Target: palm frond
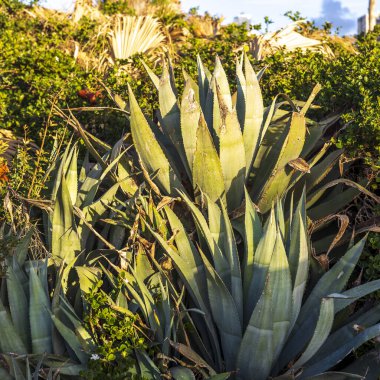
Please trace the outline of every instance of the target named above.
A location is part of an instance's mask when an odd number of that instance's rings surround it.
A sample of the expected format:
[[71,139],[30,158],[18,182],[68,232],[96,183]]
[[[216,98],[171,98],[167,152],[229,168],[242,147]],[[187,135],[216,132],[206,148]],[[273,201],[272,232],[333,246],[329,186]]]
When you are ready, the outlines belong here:
[[114,20],[113,26],[109,34],[110,41],[114,58],[119,59],[125,59],[137,53],[144,53],[162,47],[165,37],[161,31],[161,27],[159,21],[151,16],[123,16],[117,15]]
[[256,59],[260,59],[268,55],[270,55],[281,49],[284,49],[290,52],[300,48],[303,51],[309,50],[318,51],[329,56],[333,56],[331,49],[319,39],[314,39],[306,37],[296,31],[303,22],[304,21],[297,21],[276,32],[271,32],[255,37],[251,44],[251,49],[253,54]]

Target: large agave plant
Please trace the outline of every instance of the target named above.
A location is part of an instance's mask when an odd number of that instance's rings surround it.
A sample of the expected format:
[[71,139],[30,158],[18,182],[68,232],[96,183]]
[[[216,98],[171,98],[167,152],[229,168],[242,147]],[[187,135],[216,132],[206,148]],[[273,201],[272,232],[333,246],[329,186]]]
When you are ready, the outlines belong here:
[[[172,276],[178,275],[187,292],[184,302],[188,311],[188,325],[186,345],[172,344],[192,362],[209,371],[209,375],[230,370],[232,378],[238,379],[262,380],[270,378],[303,379],[334,377],[333,373],[328,372],[351,352],[364,343],[380,335],[380,305],[362,309],[354,307],[360,298],[380,289],[380,279],[352,288],[347,287],[365,243],[365,238],[350,247],[340,260],[322,275],[312,288],[307,287],[311,259],[310,244],[307,233],[305,193],[296,207],[290,209],[290,217],[286,222],[281,202],[276,203],[263,223],[249,195],[245,192],[244,222],[239,226],[240,234],[235,234],[223,201],[214,202],[207,196],[207,218],[185,194],[181,193],[184,202],[190,210],[196,227],[196,237],[191,240],[182,220],[169,206],[165,207],[166,218],[173,234],[169,239],[151,228],[151,232],[172,261],[174,268]],[[379,363],[375,361],[371,363],[368,359],[359,375],[367,375],[374,379],[380,374]],[[357,378],[343,372],[335,378]]]
[[[211,374],[223,371],[238,371],[236,376],[244,379],[256,374],[258,379],[281,375],[304,378],[320,374],[331,368],[354,348],[379,334],[378,309],[353,315],[353,324],[373,326],[358,334],[347,325],[331,325],[336,312],[344,311],[360,297],[379,288],[378,281],[349,290],[343,290],[359,257],[364,241],[352,246],[335,265],[319,279],[313,289],[304,290],[312,262],[310,245],[306,232],[312,221],[324,220],[339,210],[364,188],[359,185],[336,179],[335,165],[341,152],[329,152],[329,144],[320,143],[324,131],[336,118],[331,118],[318,124],[305,117],[318,90],[318,86],[306,103],[274,100],[271,106],[264,108],[258,82],[261,72],[257,77],[246,57],[237,65],[238,88],[232,97],[219,59],[212,77],[199,60],[198,84],[185,74],[186,84],[182,100],[178,98],[170,68],[165,68],[161,80],[147,69],[159,92],[160,108],[156,125],[145,117],[130,90],[130,124],[136,155],[130,155],[132,161],[119,165],[124,138],[112,149],[88,134],[79,125],[75,126],[98,163],[92,170],[83,169],[79,177],[79,190],[75,160],[68,159],[61,166],[58,184],[55,191],[52,230],[58,225],[56,257],[70,247],[70,259],[84,249],[96,249],[95,241],[90,244],[88,239],[94,235],[109,247],[121,247],[126,231],[118,227],[112,235],[107,225],[100,234],[94,228],[96,222],[110,220],[119,214],[128,222],[117,226],[130,228],[129,199],[138,192],[136,168],[140,168],[146,183],[159,195],[182,196],[193,214],[198,234],[196,244],[186,235],[184,225],[169,207],[164,208],[173,234],[172,240],[161,229],[151,231],[172,261],[187,290],[185,314],[190,338],[182,340],[194,350],[181,346],[179,350]],[[137,305],[167,353],[167,340],[174,335],[168,296],[158,308],[143,277],[132,260],[126,256],[126,267],[131,275],[127,287],[129,297],[134,298],[133,306]],[[180,293],[174,283],[156,280],[157,286],[171,291],[175,300]],[[97,203],[94,199],[103,183],[112,186]],[[207,209],[208,218],[204,217],[195,204]],[[117,194],[128,198],[126,203],[116,201]],[[256,206],[266,220],[262,225]],[[332,343],[334,339],[340,340],[339,349]],[[351,185],[341,192],[343,183]],[[162,206],[171,198],[162,198]],[[105,237],[114,239],[111,246]],[[276,209],[269,212],[276,201]]]

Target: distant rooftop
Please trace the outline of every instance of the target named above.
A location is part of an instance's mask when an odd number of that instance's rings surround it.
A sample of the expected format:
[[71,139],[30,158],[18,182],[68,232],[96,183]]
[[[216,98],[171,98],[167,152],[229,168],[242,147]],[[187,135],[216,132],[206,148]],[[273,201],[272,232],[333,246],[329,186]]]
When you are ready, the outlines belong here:
[[[362,16],[357,19],[357,32],[358,34],[367,33],[369,30],[369,18],[368,14]],[[376,25],[380,25],[380,13],[376,18]]]

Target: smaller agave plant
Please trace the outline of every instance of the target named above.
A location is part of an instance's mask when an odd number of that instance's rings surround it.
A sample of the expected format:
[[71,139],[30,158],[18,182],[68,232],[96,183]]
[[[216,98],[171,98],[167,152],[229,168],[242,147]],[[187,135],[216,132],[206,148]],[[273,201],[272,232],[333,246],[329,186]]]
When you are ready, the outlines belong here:
[[78,376],[80,372],[85,369],[89,358],[89,353],[95,348],[91,337],[71,306],[63,295],[62,288],[63,279],[66,275],[64,269],[59,273],[56,286],[51,297],[48,282],[48,260],[27,260],[27,252],[32,234],[30,230],[18,243],[14,249],[14,254],[8,256],[6,276],[1,279],[0,288],[1,292],[0,303],[0,354],[9,367],[10,376],[6,370],[0,367],[1,378],[9,378],[24,379],[24,369],[26,359],[26,373],[30,372],[29,366],[35,369],[36,376],[47,367],[50,378],[57,370],[61,375]]

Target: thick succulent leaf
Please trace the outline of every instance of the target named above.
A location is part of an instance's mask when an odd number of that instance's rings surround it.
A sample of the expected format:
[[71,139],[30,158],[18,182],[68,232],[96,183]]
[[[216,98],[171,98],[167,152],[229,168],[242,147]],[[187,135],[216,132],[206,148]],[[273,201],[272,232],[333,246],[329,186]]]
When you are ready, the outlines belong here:
[[245,167],[246,163],[243,137],[241,131],[237,117],[236,111],[230,112],[220,100],[222,123],[219,136],[220,142],[220,146],[219,153],[227,199],[228,210],[231,211],[239,207],[243,200],[244,195],[245,173]]
[[77,199],[75,203],[76,206],[79,207],[84,204],[85,205],[93,202],[93,200],[99,187],[100,182],[100,178],[103,172],[102,166],[97,162],[92,168],[81,185],[79,189]]
[[230,90],[228,80],[225,72],[223,68],[220,60],[219,57],[216,57],[215,67],[214,71],[213,76],[215,79],[218,90],[220,90],[221,97],[224,103],[228,110],[228,111],[232,111],[232,102]]
[[[272,173],[281,150],[281,148],[286,138],[286,135],[290,125],[290,113],[278,120],[274,120],[277,113],[274,113],[276,109],[276,104],[274,99],[271,107],[266,112],[269,114],[265,116],[265,122],[263,128],[267,129],[262,131],[263,135],[261,140],[252,166],[250,175],[253,182],[253,187],[251,191],[253,199],[259,195],[260,191]],[[267,160],[268,157],[272,157],[272,160]]]
[[248,175],[260,141],[263,130],[262,128],[264,109],[262,94],[257,77],[247,56],[245,56],[245,78],[246,82],[245,99],[245,112],[243,132],[246,162],[246,174]]
[[[196,305],[200,310],[207,311],[209,307],[206,297],[207,288],[205,271],[204,266],[199,254],[191,241],[188,237],[181,222],[171,209],[167,207],[165,210],[171,227],[174,234],[177,247],[176,249],[168,243],[159,235],[152,230],[151,231],[164,250],[170,257],[173,261],[185,283]],[[151,227],[147,225],[149,229]]]
[[182,70],[185,82],[185,87],[188,82],[190,86],[193,89],[194,93],[195,100],[196,100],[198,104],[200,104],[199,91],[199,87],[198,85],[187,72],[184,69]]
[[[322,201],[310,207],[310,204],[313,200],[313,196],[310,196],[309,200],[307,204],[308,212],[308,217],[313,220],[321,219],[334,214],[346,206],[356,198],[360,194],[360,190],[355,188],[350,188],[342,191],[338,194],[331,196],[326,194],[322,199]],[[322,189],[321,192],[325,192]],[[324,195],[321,193],[321,197]]]
[[120,184],[121,189],[127,194],[127,196],[131,198],[135,195],[139,188],[134,175],[132,172],[131,163],[124,155],[117,164],[117,180]]
[[284,217],[283,202],[282,200],[278,200],[275,205],[275,214],[277,225],[277,227],[280,232],[283,239],[287,238],[286,237],[285,232],[286,234],[285,227],[285,221]]
[[311,169],[310,174],[306,178],[306,187],[308,192],[314,188],[324,180],[338,160],[342,153],[342,150],[337,150],[332,152],[318,164]]
[[364,380],[368,378],[366,377],[365,377],[345,372],[326,372],[319,375],[313,376],[308,378],[308,380],[351,380],[357,379]]
[[190,294],[193,301],[198,309],[205,313],[204,317],[214,354],[221,357],[220,347],[215,327],[211,319],[211,315],[209,301],[207,295],[207,287],[205,270],[202,259],[191,241],[188,237],[181,222],[171,209],[166,206],[165,210],[172,230],[175,235],[175,240],[178,250],[175,250],[160,237],[157,238],[161,245],[172,259],[177,270]]
[[162,379],[160,371],[149,357],[145,351],[139,350],[135,350],[135,353],[137,360],[140,372],[140,377],[149,380],[160,380]]
[[[181,108],[181,128],[182,138],[187,159],[188,165],[192,170],[193,168],[194,154],[196,149],[197,133],[198,125],[201,113],[201,109],[195,97],[195,93],[189,81],[187,80],[182,99]],[[192,176],[189,177],[192,179]]]
[[80,371],[84,371],[87,369],[85,365],[80,365],[65,356],[59,355],[46,354],[42,356],[40,354],[38,358],[42,363],[40,365],[49,368],[53,370],[53,372],[59,371],[59,375],[75,376],[79,376]]
[[228,373],[223,373],[211,376],[210,378],[209,376],[209,380],[226,380],[230,378],[231,374],[230,372]]
[[[10,371],[13,376],[15,380],[26,380],[24,369],[22,369],[19,362],[16,358],[12,357],[10,358],[11,360]],[[30,370],[29,367],[27,367],[25,372],[29,372],[30,374]],[[22,363],[23,365],[23,367],[25,367],[24,363]],[[28,376],[27,373],[26,376]]]
[[327,272],[322,276],[308,297],[302,308],[291,335],[287,342],[280,359],[280,367],[284,366],[297,356],[303,349],[312,336],[318,317],[319,305],[322,299],[332,293],[338,293],[342,291],[351,275],[358,261],[365,243],[365,239],[363,239],[354,246]]
[[72,329],[68,327],[56,316],[52,314],[51,318],[55,326],[65,341],[70,347],[74,352],[77,357],[82,364],[87,363],[88,359],[88,355],[84,352],[82,347],[78,338]]
[[[348,194],[349,190],[354,190],[356,195],[360,193],[364,194],[375,201],[376,203],[380,203],[380,197],[373,193],[367,189],[361,184],[355,182],[348,179],[343,178],[339,178],[325,184],[312,195],[307,204],[309,208],[311,203],[313,206],[315,202],[315,198],[319,199],[327,189],[343,184],[349,186],[351,189],[346,190],[342,192],[338,190],[334,191],[335,189],[332,192],[334,199],[329,198],[328,201],[319,204],[318,206],[322,204],[325,206],[330,207],[331,213],[335,213],[339,209],[352,200],[348,196],[344,196],[344,193]],[[315,210],[316,216],[313,217],[320,219],[325,215],[320,216]],[[318,210],[316,206],[314,209]]]
[[77,317],[73,308],[64,298],[64,300],[60,306],[60,310],[64,312],[65,316],[69,319],[74,328],[76,336],[81,345],[83,351],[92,352],[96,349],[96,345],[92,337],[89,332],[85,327],[82,320]]
[[162,331],[160,327],[161,321],[157,319],[157,314],[155,310],[155,304],[152,298],[152,296],[149,290],[142,281],[138,278],[133,270],[129,270],[131,271],[131,275],[126,277],[126,287],[131,295],[138,305],[148,325],[156,335],[156,340],[162,343]]
[[293,288],[293,305],[291,326],[290,330],[293,328],[294,324],[298,317],[301,307],[303,297],[308,277],[309,267],[309,248],[306,227],[307,229],[305,203],[305,194],[303,191],[303,194],[296,209],[291,225],[289,238],[290,240],[288,253],[290,270],[292,276]]
[[315,364],[309,366],[305,368],[300,377],[300,379],[308,379],[312,376],[322,373],[328,369],[331,368],[349,354],[351,351],[356,349],[366,342],[370,340],[375,338],[380,335],[380,323],[368,328],[363,331],[359,333],[352,339],[344,345],[340,346],[333,351],[326,357]]
[[72,155],[74,154],[74,150],[72,149],[71,142],[66,148],[63,154],[59,164],[58,169],[55,176],[56,179],[55,179],[50,199],[53,201],[55,201],[59,189],[61,185],[61,180],[66,174],[68,168],[71,161]]
[[141,62],[143,65],[153,83],[157,90],[159,90],[160,80],[160,79],[149,67],[142,59]]
[[73,154],[72,154],[70,163],[65,176],[67,188],[68,189],[71,200],[71,204],[74,205],[76,201],[78,192],[78,173],[77,169],[78,157],[78,147],[75,145],[73,148]]
[[332,328],[334,319],[334,303],[333,299],[329,298],[322,299],[319,316],[313,335],[308,345],[305,350],[302,354],[300,358],[292,365],[291,370],[296,370],[300,368],[310,359],[315,355],[323,344],[324,344],[328,337]]
[[235,301],[239,315],[241,325],[243,321],[243,309],[244,301],[243,303],[242,280],[241,273],[239,256],[237,247],[232,227],[226,210],[222,203],[220,203],[221,214],[220,215],[220,228],[218,242],[218,246],[220,247],[221,251],[228,261],[230,268],[231,279],[230,281],[231,285],[230,292]]
[[255,378],[260,379],[266,379],[269,374],[276,359],[282,348],[285,339],[288,334],[292,310],[292,301],[291,280],[290,273],[285,250],[280,232],[277,228],[275,245],[273,251],[269,268],[266,277],[264,290],[254,310],[247,326],[239,352],[237,367],[240,368],[241,378],[250,378],[250,374],[255,373]]
[[297,235],[293,235],[292,239],[298,239],[296,246],[299,249],[298,264],[293,287],[293,311],[291,323],[291,327],[292,329],[298,317],[301,307],[303,297],[308,277],[309,263],[309,251],[307,237],[304,224],[302,221],[299,225],[298,230],[299,231]]
[[129,87],[129,92],[131,115],[131,130],[134,143],[137,151],[143,164],[147,170],[149,175],[152,175],[157,172],[155,180],[161,189],[163,191],[167,194],[174,194],[174,188],[183,189],[178,173],[165,155],[162,148],[158,142],[150,126],[137,103],[131,89]]
[[99,280],[100,280],[102,275],[102,271],[98,268],[94,267],[82,266],[75,266],[75,270],[77,273],[79,279],[79,283],[81,291],[85,293],[89,293],[94,287]]
[[290,120],[289,130],[280,151],[278,156],[271,156],[266,159],[269,160],[274,160],[276,163],[271,175],[264,186],[260,193],[258,205],[261,212],[266,212],[271,206],[276,197],[281,197],[286,189],[291,179],[292,171],[287,165],[291,160],[298,158],[302,150],[304,144],[306,131],[306,125],[304,116],[294,112]]
[[214,76],[213,76],[210,83],[209,90],[207,94],[206,107],[205,105],[204,115],[208,128],[212,136],[214,144],[217,149],[219,148],[219,139],[221,124],[222,126],[221,114],[218,95],[217,94],[218,90],[216,80]]
[[187,162],[186,156],[181,134],[181,118],[179,106],[177,102],[177,98],[172,86],[170,75],[167,67],[164,67],[163,75],[160,79],[159,90],[159,96],[160,112],[162,120],[161,125],[162,128],[173,144],[186,170],[189,177],[191,177],[190,167]]
[[207,95],[209,91],[209,87],[211,79],[211,75],[209,71],[205,68],[201,60],[199,54],[197,57],[198,76],[198,80],[199,94],[200,104],[204,113],[205,113],[206,107],[206,103]]
[[193,187],[205,194],[214,202],[220,199],[225,200],[225,195],[224,180],[220,161],[212,140],[212,138],[202,115],[201,114],[197,131],[197,137],[196,150],[194,155],[193,170]]
[[5,353],[10,352],[14,353],[23,354],[27,353],[27,349],[21,338],[18,333],[14,325],[13,325],[10,317],[0,298],[0,333],[1,337],[0,342],[0,347],[1,353]]
[[[117,166],[123,157],[126,152],[125,150],[120,153],[118,150],[117,155],[114,159],[112,154],[111,157],[110,158],[114,160],[108,165],[106,169],[102,170],[99,164],[95,165],[89,174],[85,179],[79,190],[78,196],[75,205],[82,208],[91,204],[92,204],[97,194],[99,187],[104,179],[107,177],[112,169]],[[129,175],[126,175],[119,179],[122,181],[127,181],[131,184],[126,177]],[[120,139],[117,145],[124,141],[124,139]],[[110,156],[108,153],[107,156]]]
[[80,220],[78,226],[78,234],[81,238],[81,246],[85,247],[88,238],[91,232],[90,228],[87,224],[94,226],[97,221],[105,215],[108,210],[108,206],[112,205],[115,201],[115,197],[118,190],[119,190],[120,184],[116,183],[106,192],[97,200],[91,204],[83,208],[82,212],[80,214]]
[[380,289],[380,279],[378,280],[371,281],[355,287],[342,292],[338,298],[335,298],[335,311],[336,313],[341,310],[352,304],[352,303],[365,296],[375,292]]
[[217,236],[220,226],[220,210],[214,203],[209,200],[209,202],[213,208],[214,213],[209,215],[209,217],[216,216],[210,224],[210,228],[208,225],[204,217],[200,211],[188,197],[184,193],[180,193],[185,202],[191,211],[197,228],[200,239],[206,242],[212,257],[215,269],[229,289],[231,285],[230,282],[231,277],[230,274],[230,267],[226,258],[223,254],[214,237]]
[[349,323],[333,332],[328,338],[324,344],[316,354],[311,358],[307,364],[309,366],[317,363],[328,356],[333,352],[339,347],[343,346],[348,343],[357,335],[359,330],[366,328],[362,326],[372,326],[380,321],[380,305],[377,305],[372,308],[366,312],[358,315],[351,318]]
[[30,245],[31,239],[34,233],[34,229],[30,229],[21,239],[19,239],[15,248],[15,256],[17,260],[19,267],[21,267],[24,263],[27,257],[28,250]]
[[16,274],[22,270],[19,267],[17,262],[14,262],[13,265],[8,267],[6,280],[7,284],[8,300],[13,324],[19,336],[23,342],[24,346],[28,348],[31,347],[30,342],[29,310],[28,299],[28,294],[25,293],[22,282],[19,280],[19,276]]
[[60,189],[57,194],[52,221],[53,222],[52,229],[52,253],[53,259],[57,261],[58,263],[64,261],[68,262],[73,260],[81,250],[81,245],[79,237],[77,233],[73,211],[73,207],[68,189],[66,183],[66,179],[62,177]]
[[238,60],[236,67],[237,88],[236,97],[236,103],[235,107],[236,109],[237,115],[242,132],[243,131],[245,119],[246,111],[246,80],[244,74],[242,65],[243,57],[242,55],[240,62]]
[[280,110],[277,101],[278,95],[273,100],[271,106],[266,108],[264,111],[264,119],[259,143],[257,147],[257,151],[254,157],[250,175],[255,179],[253,194],[258,194],[264,184],[266,179],[270,176],[275,164],[275,159],[272,163],[266,160],[269,156],[278,157],[281,147],[285,141],[286,135],[285,131],[289,129],[291,112],[289,112],[282,116],[278,116]]
[[4,369],[5,368],[0,367],[0,378],[4,380],[15,380],[15,378],[9,374],[9,372]]
[[52,352],[52,325],[50,315],[50,302],[41,282],[33,266],[30,266],[29,275],[29,292],[30,296],[29,307],[29,312],[31,336],[33,353],[37,354],[50,353]]
[[272,296],[269,283],[272,279],[268,276],[264,290],[252,313],[245,331],[243,337],[238,354],[236,368],[239,368],[238,379],[250,379],[253,373],[255,374],[255,380],[266,380],[271,370],[274,349],[273,344],[273,307]]
[[244,243],[245,241],[244,249],[243,266],[242,264],[243,272],[243,280],[244,298],[245,300],[249,299],[249,290],[252,279],[254,267],[254,261],[255,253],[257,249],[259,242],[262,237],[263,232],[260,218],[256,210],[255,206],[252,202],[248,192],[245,188],[245,205],[244,228]]
[[171,367],[169,371],[174,380],[195,380],[195,376],[193,372],[188,368],[179,366],[175,366],[177,367]]
[[303,115],[305,115],[311,106],[315,98],[320,91],[322,87],[318,82],[313,89],[308,99],[303,106],[300,112]]
[[273,348],[272,361],[275,362],[282,349],[285,340],[288,335],[291,319],[293,306],[292,293],[292,284],[290,271],[285,249],[283,242],[282,235],[278,228],[275,245],[268,273],[273,305],[272,308],[273,315],[272,319],[273,323]]
[[222,348],[227,370],[231,370],[235,368],[235,361],[242,337],[242,328],[240,322],[239,314],[234,300],[230,293],[217,273],[202,252],[200,252],[206,269],[209,302],[211,307],[212,315],[219,332]]
[[306,140],[301,156],[304,157],[308,156],[313,150],[317,149],[318,144],[322,143],[322,137],[328,128],[339,120],[341,115],[339,114],[335,114],[330,116],[323,120],[317,123],[316,122],[312,122],[308,120],[308,132],[306,136]]
[[253,311],[262,294],[266,281],[268,269],[271,261],[276,239],[276,223],[273,210],[264,228],[263,234],[259,242],[255,253],[254,260],[252,278],[248,288],[248,295],[245,300],[244,321],[250,320]]
[[96,160],[102,167],[104,169],[106,169],[107,165],[104,161],[99,153],[99,149],[100,151],[104,150],[109,151],[110,147],[102,141],[83,129],[81,125],[78,121],[76,121],[75,126],[76,131],[79,132],[80,135],[86,147],[89,152]]
[[367,380],[378,380],[380,376],[380,359],[378,350],[376,349],[371,351],[361,356],[361,357],[344,369],[345,372],[361,375],[360,378]]

